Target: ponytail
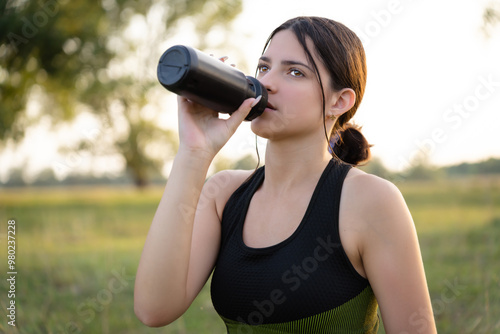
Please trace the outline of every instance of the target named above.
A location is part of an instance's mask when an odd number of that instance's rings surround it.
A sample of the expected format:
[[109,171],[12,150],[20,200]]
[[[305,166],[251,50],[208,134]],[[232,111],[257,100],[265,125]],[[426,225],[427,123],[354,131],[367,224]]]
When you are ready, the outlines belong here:
[[330,138],[330,144],[333,149],[333,153],[332,155],[349,164],[356,166],[367,162],[371,157],[371,146],[361,132],[361,127],[351,123],[347,123],[335,132]]

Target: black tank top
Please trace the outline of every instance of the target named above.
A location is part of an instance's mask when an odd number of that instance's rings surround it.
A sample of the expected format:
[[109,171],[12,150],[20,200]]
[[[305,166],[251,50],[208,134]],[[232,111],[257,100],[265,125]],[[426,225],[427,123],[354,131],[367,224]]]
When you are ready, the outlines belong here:
[[342,184],[351,166],[332,159],[319,179],[305,214],[297,229],[290,237],[275,245],[263,248],[250,248],[243,243],[243,225],[252,196],[261,185],[265,176],[265,167],[260,168],[232,194],[225,206],[222,218],[221,246],[212,279],[211,292],[214,307],[224,321],[229,333],[376,333],[378,329],[377,302],[367,279],[358,274],[350,262],[340,242],[339,229],[339,209]]

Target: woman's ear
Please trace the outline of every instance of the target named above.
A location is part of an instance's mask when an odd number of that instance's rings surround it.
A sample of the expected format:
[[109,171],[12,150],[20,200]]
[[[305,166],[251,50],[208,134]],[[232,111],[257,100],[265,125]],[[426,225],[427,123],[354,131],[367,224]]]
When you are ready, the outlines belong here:
[[349,88],[346,88],[334,93],[331,100],[329,111],[329,115],[337,118],[352,108],[354,104],[356,99],[356,95],[353,89]]

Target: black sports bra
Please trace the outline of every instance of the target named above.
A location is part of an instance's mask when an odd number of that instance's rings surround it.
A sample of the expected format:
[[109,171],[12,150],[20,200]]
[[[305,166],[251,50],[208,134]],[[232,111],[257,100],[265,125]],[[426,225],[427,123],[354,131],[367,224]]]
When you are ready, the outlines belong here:
[[339,233],[339,209],[341,192],[344,179],[351,167],[332,158],[324,171],[315,189],[303,219],[294,233],[284,241],[266,248],[250,248],[243,243],[243,227],[248,208],[253,195],[265,179],[265,167],[260,168],[232,194],[223,211],[221,247],[212,278],[211,293],[214,306],[226,325],[228,333],[376,333],[379,325],[377,311],[378,305],[368,280],[359,275],[350,262],[341,244]]

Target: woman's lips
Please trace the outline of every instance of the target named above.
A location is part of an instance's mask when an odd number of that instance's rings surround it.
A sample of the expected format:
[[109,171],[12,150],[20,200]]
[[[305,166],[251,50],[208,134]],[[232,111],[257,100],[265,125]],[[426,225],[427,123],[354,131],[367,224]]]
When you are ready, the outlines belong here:
[[273,105],[269,102],[268,101],[266,108],[266,109],[275,110],[277,109],[273,106],[275,105]]

